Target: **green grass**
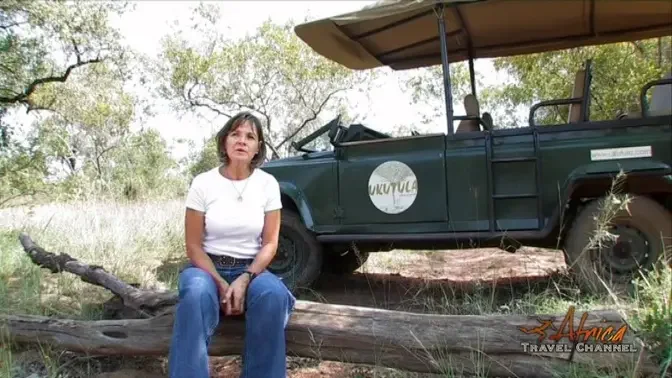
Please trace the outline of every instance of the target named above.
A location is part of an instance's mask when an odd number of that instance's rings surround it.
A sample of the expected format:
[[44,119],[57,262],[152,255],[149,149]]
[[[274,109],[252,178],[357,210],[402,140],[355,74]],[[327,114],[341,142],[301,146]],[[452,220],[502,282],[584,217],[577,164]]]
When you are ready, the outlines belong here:
[[[26,232],[37,244],[54,253],[66,253],[86,263],[100,265],[127,282],[136,283],[146,288],[175,289],[177,272],[182,258],[182,237],[183,207],[180,201],[134,204],[94,202],[63,204],[54,204],[32,208],[13,208],[0,211],[0,313],[42,315],[83,319],[100,319],[102,304],[111,298],[111,292],[84,282],[71,273],[53,274],[34,265],[24,253],[18,238],[19,232]],[[9,377],[17,361],[3,342],[0,351],[0,377]],[[45,350],[39,350],[45,364],[54,364],[58,357]]]
[[[54,204],[32,208],[19,208],[0,211],[0,312],[6,314],[32,314],[85,319],[96,319],[101,317],[101,304],[112,297],[108,291],[83,282],[77,277],[68,273],[54,274],[36,267],[25,255],[18,240],[19,232],[26,232],[41,246],[53,253],[66,253],[86,263],[99,265],[126,281],[146,288],[175,289],[177,272],[183,262],[183,203],[179,201],[132,204],[101,202]],[[445,314],[563,314],[571,304],[577,306],[577,311],[617,307],[622,310],[631,326],[639,332],[661,363],[661,372],[669,374],[672,357],[672,311],[670,301],[672,290],[672,271],[668,266],[653,272],[644,280],[639,280],[633,297],[625,299],[611,296],[587,296],[579,291],[569,278],[560,276],[545,285],[514,290],[484,285],[469,293],[460,293],[444,289],[440,292],[420,287],[408,293],[405,305],[409,310]],[[39,370],[45,376],[91,376],[95,372],[123,366],[134,359],[110,357],[100,358],[86,357],[42,347],[25,348],[9,347],[0,331],[0,377],[26,376]],[[632,376],[632,366],[615,367],[606,372],[588,368],[559,372],[557,376],[582,377]],[[352,376],[371,377],[418,377],[422,376],[389,369],[357,367],[352,370]],[[472,357],[482,376],[487,374],[488,357],[475,353]],[[444,377],[460,376],[457,366],[446,365],[447,356],[435,356],[445,367]],[[394,264],[388,254],[374,255],[367,264]],[[400,255],[411,261],[422,253],[402,251]]]
[[[52,205],[28,209],[12,209],[3,211],[0,216],[0,274],[3,278],[0,291],[4,293],[1,311],[35,314],[58,314],[72,316],[81,316],[85,305],[95,304],[108,297],[110,292],[83,282],[72,274],[51,274],[47,271],[40,271],[26,256],[18,240],[18,232],[26,232],[39,245],[54,253],[66,253],[89,264],[97,264],[126,281],[149,288],[166,289],[175,286],[176,267],[169,264],[171,258],[179,256],[182,250],[182,225],[183,219],[181,202],[163,202],[133,205],[102,203],[77,203],[65,205]],[[82,302],[83,293],[89,300]]]
[[634,302],[629,308],[629,322],[635,329],[639,330],[642,338],[646,341],[655,357],[660,361],[661,369],[661,377],[672,375],[672,269],[668,266],[653,270],[648,276],[636,280]]

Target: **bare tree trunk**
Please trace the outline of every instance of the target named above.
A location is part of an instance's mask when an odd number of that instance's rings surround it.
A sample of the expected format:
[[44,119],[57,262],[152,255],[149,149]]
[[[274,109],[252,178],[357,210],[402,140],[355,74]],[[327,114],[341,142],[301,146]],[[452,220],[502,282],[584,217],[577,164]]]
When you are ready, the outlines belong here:
[[[298,301],[286,332],[288,354],[319,359],[376,365],[420,372],[471,374],[475,373],[487,376],[508,376],[531,377],[547,376],[574,363],[610,368],[623,363],[637,364],[639,373],[656,374],[656,367],[650,360],[646,351],[629,330],[622,339],[623,344],[633,345],[637,352],[620,352],[571,353],[564,350],[531,352],[522,345],[537,345],[544,319],[559,327],[544,329],[547,336],[569,329],[561,325],[566,318],[573,321],[574,331],[578,329],[583,314],[540,316],[510,315],[476,316],[456,316],[434,315]],[[79,275],[84,281],[107,288],[120,297],[124,304],[137,310],[150,318],[94,321],[77,321],[28,316],[0,316],[0,322],[4,323],[13,339],[22,343],[45,342],[74,351],[102,354],[163,355],[168,351],[172,329],[175,293],[153,292],[135,288],[122,282],[100,267],[86,265],[67,255],[55,255],[39,247],[25,234],[19,237],[26,252],[35,263],[54,272],[66,271]],[[223,318],[209,349],[210,355],[231,355],[240,353],[244,336],[244,317]],[[581,325],[582,329],[614,327],[613,333],[625,324],[617,312],[610,311],[590,313]],[[564,337],[555,344],[557,348],[571,348],[574,344]],[[543,344],[551,344],[547,337]]]

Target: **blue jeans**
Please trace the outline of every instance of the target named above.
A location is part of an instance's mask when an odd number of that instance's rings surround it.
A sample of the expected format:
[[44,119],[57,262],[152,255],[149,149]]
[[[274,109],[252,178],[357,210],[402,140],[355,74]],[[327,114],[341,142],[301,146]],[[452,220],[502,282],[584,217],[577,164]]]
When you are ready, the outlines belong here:
[[[247,289],[245,303],[245,334],[241,377],[250,378],[286,378],[286,352],[285,327],[294,308],[295,298],[278,277],[268,271],[264,271],[251,281]],[[208,346],[220,319],[220,304],[218,288],[210,275],[201,269],[190,264],[179,275],[179,301],[177,305],[169,354],[169,377],[174,378],[209,378]],[[218,272],[229,284],[245,271],[245,266],[228,268],[218,268]]]

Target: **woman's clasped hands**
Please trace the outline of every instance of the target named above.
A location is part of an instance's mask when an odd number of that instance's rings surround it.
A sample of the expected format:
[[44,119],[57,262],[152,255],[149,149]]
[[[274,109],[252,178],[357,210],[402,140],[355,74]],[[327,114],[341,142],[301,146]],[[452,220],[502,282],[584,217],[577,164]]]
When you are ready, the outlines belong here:
[[234,315],[241,315],[244,311],[245,300],[247,288],[249,284],[250,279],[247,274],[242,274],[230,284],[223,280],[223,279],[218,282],[218,288],[220,299],[220,305],[225,315],[229,316]]

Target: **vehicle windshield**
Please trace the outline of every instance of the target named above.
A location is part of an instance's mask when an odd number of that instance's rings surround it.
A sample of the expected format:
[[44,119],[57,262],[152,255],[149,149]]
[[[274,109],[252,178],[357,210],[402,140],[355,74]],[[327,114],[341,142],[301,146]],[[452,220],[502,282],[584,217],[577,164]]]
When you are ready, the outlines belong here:
[[392,138],[392,136],[375,130],[360,123],[356,123],[345,126],[340,122],[340,116],[326,124],[300,140],[291,144],[298,151],[306,152],[327,151],[338,145],[350,142]]

